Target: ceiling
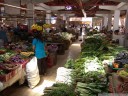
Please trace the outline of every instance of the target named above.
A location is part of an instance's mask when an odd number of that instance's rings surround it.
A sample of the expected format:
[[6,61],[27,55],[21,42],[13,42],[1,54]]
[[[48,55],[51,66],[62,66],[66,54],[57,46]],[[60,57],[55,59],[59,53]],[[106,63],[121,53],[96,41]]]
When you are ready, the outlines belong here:
[[[51,12],[55,14],[57,14],[55,13],[64,14],[73,14],[77,17],[82,17],[84,16],[84,12],[86,13],[87,17],[92,17],[96,16],[97,12],[108,12],[111,10],[101,9],[98,7],[102,5],[103,6],[109,5],[107,6],[116,6],[122,2],[120,1],[124,2],[128,2],[128,0],[0,0],[1,5],[0,3],[1,6],[3,2],[4,4],[5,2],[5,4],[9,2],[9,4],[16,6],[18,5],[16,4],[21,4],[22,6],[20,6],[21,8],[24,5],[28,6],[27,5],[29,2],[30,4],[30,2],[35,4],[35,6],[39,6],[38,5],[43,3],[44,4],[50,6],[49,8],[52,8],[56,6],[61,7],[59,6],[64,6],[64,7],[63,9],[59,8],[61,9],[57,8],[60,10],[55,11],[55,10]],[[41,10],[36,10],[36,12],[39,16],[40,15],[45,13]],[[16,11],[11,12],[12,11],[9,11],[9,9],[12,10],[14,10],[14,7],[13,9],[9,8],[8,8],[9,13],[8,11],[7,13],[12,14],[10,13],[14,13],[15,15]],[[66,10],[65,6],[66,7],[67,6],[69,6],[73,8],[70,10]]]
[[105,0],[50,0],[47,2],[45,2],[46,5],[51,6],[71,6],[72,8],[72,10],[67,10],[65,9],[61,10],[58,11],[63,13],[64,12],[70,12],[76,14],[74,15],[78,17],[82,17],[84,16],[81,10],[82,10],[83,8],[86,13],[88,17],[94,17],[97,11],[109,11],[107,10],[99,9],[100,4],[101,5],[106,6],[104,5],[108,5],[113,6],[111,5],[117,6],[120,2],[111,1]]

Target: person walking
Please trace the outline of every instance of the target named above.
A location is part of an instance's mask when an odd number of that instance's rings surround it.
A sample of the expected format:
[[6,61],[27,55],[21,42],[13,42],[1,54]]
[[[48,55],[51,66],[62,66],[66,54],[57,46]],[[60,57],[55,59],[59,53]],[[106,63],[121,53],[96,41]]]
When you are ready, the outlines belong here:
[[82,25],[80,28],[80,36],[82,36]]
[[43,39],[42,34],[40,31],[37,31],[33,32],[33,34],[34,38],[32,42],[34,53],[35,51],[35,55],[37,58],[37,63],[39,71],[40,76],[41,75],[45,75],[46,73],[47,68],[46,59],[45,60],[46,56],[45,45],[44,37]]

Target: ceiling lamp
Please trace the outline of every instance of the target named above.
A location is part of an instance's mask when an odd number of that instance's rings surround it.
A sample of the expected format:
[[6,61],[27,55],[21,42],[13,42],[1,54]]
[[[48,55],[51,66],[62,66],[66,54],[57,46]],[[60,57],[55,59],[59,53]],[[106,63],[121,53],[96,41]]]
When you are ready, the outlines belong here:
[[64,7],[67,9],[65,10],[72,10],[72,8],[73,7],[69,6]]

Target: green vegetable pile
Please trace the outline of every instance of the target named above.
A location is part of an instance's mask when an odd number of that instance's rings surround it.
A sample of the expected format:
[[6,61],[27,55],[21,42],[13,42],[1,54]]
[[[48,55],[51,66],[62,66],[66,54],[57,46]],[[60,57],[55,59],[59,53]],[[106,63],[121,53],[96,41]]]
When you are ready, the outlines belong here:
[[11,52],[7,52],[4,54],[0,55],[0,61],[9,61],[10,58],[15,55],[15,53],[10,51]]
[[55,84],[51,87],[46,88],[44,91],[44,96],[76,96],[76,92],[75,94],[73,87],[63,83],[57,83]]
[[[102,38],[102,35],[94,34],[96,35],[90,36],[88,37],[82,45],[81,55],[80,56],[77,60],[73,61],[72,59],[68,59],[65,65],[66,68],[73,69],[71,76],[72,78],[72,84],[73,88],[71,92],[74,91],[74,92],[78,94],[68,95],[66,94],[68,93],[70,88],[68,89],[67,87],[65,90],[65,88],[59,86],[58,89],[56,87],[54,91],[47,92],[50,94],[45,96],[96,96],[99,94],[97,93],[108,92],[108,87],[106,75],[103,64],[102,65],[103,60],[110,60],[112,61],[118,53],[122,51],[126,51],[126,49],[122,47],[116,45],[110,44],[109,43],[105,38],[107,37],[103,36]],[[51,94],[55,94],[56,95],[51,95]],[[73,93],[69,93],[71,94]]]
[[108,92],[108,88],[107,84],[106,75],[105,73],[103,63],[102,65],[103,60],[108,60],[112,61],[118,53],[122,51],[126,51],[126,49],[120,46],[111,44],[104,38],[106,38],[105,36],[94,34],[96,35],[90,36],[88,37],[82,45],[81,55],[78,59],[74,61],[68,60],[68,64],[67,62],[65,66],[67,68],[75,69],[74,70],[71,75],[72,75],[72,81],[74,85],[76,85],[75,89],[79,94],[79,96],[96,96],[99,94],[97,93]]
[[103,92],[103,89],[105,91],[106,90],[104,86],[105,86],[105,84],[97,83],[85,83],[77,82],[76,91],[78,91],[78,94],[81,96],[98,96],[96,95],[95,94]]

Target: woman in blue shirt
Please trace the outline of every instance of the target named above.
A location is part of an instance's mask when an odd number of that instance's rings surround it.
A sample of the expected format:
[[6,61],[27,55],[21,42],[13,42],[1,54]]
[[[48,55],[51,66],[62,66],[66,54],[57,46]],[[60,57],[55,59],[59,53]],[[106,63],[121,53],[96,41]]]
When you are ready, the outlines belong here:
[[37,58],[37,62],[39,70],[39,74],[41,75],[45,75],[47,67],[45,58],[46,56],[45,47],[45,43],[42,37],[42,35],[40,31],[37,31],[33,33],[34,37],[33,42],[32,40],[33,49],[35,53],[35,55]]

